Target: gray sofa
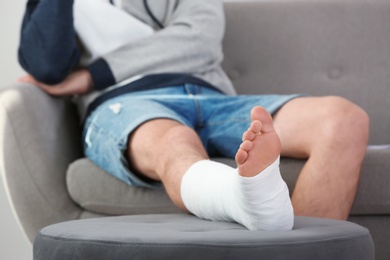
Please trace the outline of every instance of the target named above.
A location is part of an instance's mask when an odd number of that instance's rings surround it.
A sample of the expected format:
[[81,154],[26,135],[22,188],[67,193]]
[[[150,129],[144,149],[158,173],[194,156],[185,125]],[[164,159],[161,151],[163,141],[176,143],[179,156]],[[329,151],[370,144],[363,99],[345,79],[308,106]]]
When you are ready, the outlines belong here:
[[[388,108],[390,101],[390,0],[275,0],[248,2],[226,3],[227,30],[224,42],[225,59],[223,66],[240,93],[250,94],[269,93],[306,93],[310,95],[338,95],[348,98],[365,109],[371,117],[370,142],[363,165],[358,191],[349,220],[368,228],[374,240],[377,259],[390,259],[390,164],[390,115]],[[0,170],[16,215],[29,239],[33,240],[38,230],[47,225],[64,221],[104,216],[155,213],[181,213],[173,205],[163,191],[155,191],[139,188],[129,187],[105,173],[83,157],[80,139],[80,126],[75,108],[69,100],[49,97],[37,88],[27,84],[11,84],[0,88]],[[282,173],[291,191],[304,161],[282,158]],[[235,164],[231,159],[218,158],[229,164]]]

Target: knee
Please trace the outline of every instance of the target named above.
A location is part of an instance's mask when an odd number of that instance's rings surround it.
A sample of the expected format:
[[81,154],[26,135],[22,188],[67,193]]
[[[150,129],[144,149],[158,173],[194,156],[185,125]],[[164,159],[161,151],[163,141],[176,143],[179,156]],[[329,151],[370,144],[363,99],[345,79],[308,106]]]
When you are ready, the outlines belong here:
[[366,112],[361,108],[355,104],[343,98],[334,96],[330,96],[328,97],[324,97],[321,101],[319,105],[322,106],[322,111],[321,128],[323,140],[329,143],[329,145],[336,145],[335,149],[349,149],[359,151],[365,150],[367,145],[369,133],[369,118]]
[[194,145],[198,144],[199,138],[196,132],[192,129],[186,126],[182,125],[178,125],[171,128],[165,132],[161,139],[162,145],[168,147],[177,146],[183,144]]
[[[172,161],[179,160],[194,153],[200,152],[204,150],[202,143],[196,132],[192,129],[188,127],[182,125],[178,125],[171,128],[164,133],[161,137],[159,141],[159,156],[158,160],[159,164],[162,169],[167,169],[171,164],[172,166]],[[200,155],[203,157],[207,157],[207,154],[205,152]]]

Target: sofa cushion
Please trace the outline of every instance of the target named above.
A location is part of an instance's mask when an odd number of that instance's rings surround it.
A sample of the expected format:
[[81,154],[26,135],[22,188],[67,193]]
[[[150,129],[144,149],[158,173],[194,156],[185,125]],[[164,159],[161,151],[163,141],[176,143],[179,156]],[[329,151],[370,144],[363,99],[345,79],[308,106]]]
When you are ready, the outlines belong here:
[[[67,175],[67,183],[69,192],[71,196],[81,207],[94,212],[111,215],[134,214],[157,213],[174,213],[181,212],[172,203],[164,190],[153,190],[129,186],[109,175],[85,158],[76,161],[70,165]],[[390,214],[390,167],[390,147],[369,146],[363,163],[360,181],[355,201],[352,210],[352,215],[375,214],[373,215]],[[282,158],[281,163],[281,169],[282,175],[292,192],[297,178],[306,160],[298,160],[286,158]],[[234,166],[234,161],[229,159],[217,158],[218,161]]]
[[[374,215],[379,215],[390,214],[390,160],[390,147],[386,145],[381,146],[368,146],[368,147],[362,166],[360,178],[357,192],[354,203],[351,210],[351,215],[365,215],[369,214]],[[290,192],[294,189],[295,183],[300,172],[305,162],[304,160],[298,160],[283,158],[281,162],[281,172],[284,179],[289,187]]]
[[164,189],[158,190],[154,190],[130,186],[123,182],[113,177],[105,172],[86,158],[82,158],[72,163],[69,167],[67,175],[67,182],[68,190],[73,200],[83,208],[90,211],[110,215],[145,214],[152,213],[177,213],[181,212],[171,201],[166,193]]

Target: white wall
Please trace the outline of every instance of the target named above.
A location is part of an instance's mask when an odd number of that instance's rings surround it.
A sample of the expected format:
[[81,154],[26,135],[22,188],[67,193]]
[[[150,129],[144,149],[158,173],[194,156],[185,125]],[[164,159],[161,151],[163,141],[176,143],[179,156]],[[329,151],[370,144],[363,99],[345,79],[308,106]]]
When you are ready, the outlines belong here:
[[25,0],[1,0],[0,5],[0,74],[0,86],[7,84],[14,81],[16,77],[22,75],[22,70],[19,66],[16,58],[17,46],[19,38],[19,29],[24,9]]
[[[17,45],[19,37],[19,30],[24,7],[26,0],[1,0],[0,3],[0,87],[2,86],[11,84],[15,79],[24,74],[17,62],[16,55]],[[20,229],[8,203],[1,178],[0,179],[0,259],[5,260],[28,260],[32,259],[32,247]]]

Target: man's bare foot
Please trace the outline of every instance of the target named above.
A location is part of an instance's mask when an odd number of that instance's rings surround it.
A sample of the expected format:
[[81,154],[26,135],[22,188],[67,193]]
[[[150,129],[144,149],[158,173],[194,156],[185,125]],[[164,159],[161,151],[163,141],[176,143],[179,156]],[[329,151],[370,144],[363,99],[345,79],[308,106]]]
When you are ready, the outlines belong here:
[[236,154],[235,159],[238,167],[238,171],[241,176],[248,177],[253,177],[261,172],[275,161],[280,154],[281,148],[280,140],[273,126],[272,116],[263,108],[259,106],[255,106],[251,111],[252,122],[248,130],[243,133],[243,141]]

